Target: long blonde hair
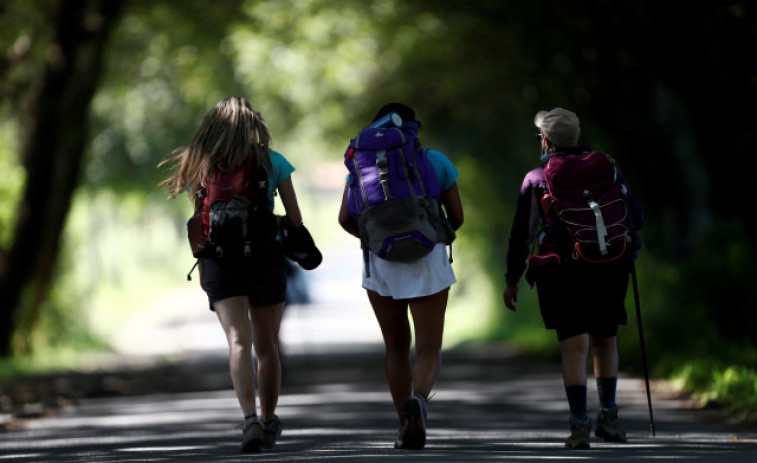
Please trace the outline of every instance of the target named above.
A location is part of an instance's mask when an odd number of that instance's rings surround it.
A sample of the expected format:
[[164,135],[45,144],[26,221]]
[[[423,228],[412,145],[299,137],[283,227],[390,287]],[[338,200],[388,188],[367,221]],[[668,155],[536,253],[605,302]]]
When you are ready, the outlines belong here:
[[168,185],[170,198],[175,198],[185,191],[191,195],[198,188],[206,184],[207,179],[216,171],[230,172],[242,166],[247,160],[249,156],[253,156],[258,167],[268,169],[270,165],[269,151],[271,143],[270,131],[261,114],[255,111],[246,99],[238,97],[230,97],[220,101],[204,117],[189,146],[179,147],[172,152],[172,157],[161,162],[158,166],[171,165],[174,173],[158,185]]

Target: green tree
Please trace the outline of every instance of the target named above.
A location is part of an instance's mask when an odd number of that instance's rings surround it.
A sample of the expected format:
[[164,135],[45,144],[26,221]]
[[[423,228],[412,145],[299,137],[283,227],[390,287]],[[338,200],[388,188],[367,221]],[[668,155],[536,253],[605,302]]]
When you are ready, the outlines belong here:
[[[474,299],[472,318],[487,318],[482,324],[494,328],[488,336],[503,337],[499,328],[517,324],[499,304],[507,241],[516,193],[523,174],[538,161],[531,120],[537,110],[563,106],[580,113],[585,140],[614,156],[642,202],[647,218],[643,233],[647,246],[639,265],[652,350],[682,353],[722,342],[753,344],[757,339],[756,290],[749,280],[754,273],[753,222],[744,220],[749,196],[748,157],[755,148],[755,117],[749,112],[755,98],[757,65],[742,55],[744,44],[755,44],[755,14],[745,2],[694,1],[686,8],[646,0],[627,4],[603,0],[568,0],[557,5],[547,0],[475,1],[323,0],[237,1],[216,3],[131,0],[126,4],[105,52],[104,82],[93,98],[92,143],[84,161],[84,188],[94,191],[150,191],[162,174],[154,165],[173,148],[188,141],[201,115],[221,97],[242,92],[262,111],[273,128],[276,147],[293,157],[303,173],[326,162],[338,162],[346,142],[383,102],[397,99],[415,106],[424,123],[423,141],[448,154],[459,167],[467,221],[459,239],[466,259],[458,259],[460,281],[456,294]],[[17,1],[3,4],[1,43],[6,50],[0,70],[0,89],[10,98],[2,110],[22,114],[35,106],[16,96],[35,94],[27,76],[41,75],[45,43],[54,43],[54,27]],[[30,296],[44,297],[44,286],[25,286]],[[723,293],[734,301],[721,311]],[[26,176],[37,168],[24,159]],[[708,329],[704,340],[698,333],[706,322]],[[55,253],[48,253],[47,266],[53,265]]]
[[[50,284],[59,247],[59,241],[73,192],[79,181],[79,170],[87,142],[89,105],[101,73],[104,44],[119,12],[120,0],[36,2],[35,6],[46,13],[24,29],[11,28],[18,33],[10,48],[32,47],[24,44],[34,38],[42,37],[42,42],[28,52],[43,57],[44,65],[31,64],[20,71],[32,77],[32,83],[28,88],[28,102],[24,102],[22,124],[25,129],[21,145],[21,159],[26,175],[24,190],[17,208],[15,228],[11,245],[0,250],[0,356],[11,353],[11,342],[17,320],[17,309],[22,300],[29,305],[32,319]],[[5,5],[7,15],[29,16],[18,1]],[[4,89],[12,91],[16,86],[17,75],[5,70],[0,76],[6,83]],[[49,29],[37,30],[40,20],[49,21]]]

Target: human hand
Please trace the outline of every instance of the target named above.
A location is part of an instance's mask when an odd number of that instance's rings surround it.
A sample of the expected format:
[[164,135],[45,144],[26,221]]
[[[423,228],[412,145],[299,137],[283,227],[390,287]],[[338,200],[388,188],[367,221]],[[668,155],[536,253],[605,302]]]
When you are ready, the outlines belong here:
[[516,311],[516,307],[518,290],[518,284],[511,284],[506,287],[503,296],[504,302],[506,307],[512,311]]

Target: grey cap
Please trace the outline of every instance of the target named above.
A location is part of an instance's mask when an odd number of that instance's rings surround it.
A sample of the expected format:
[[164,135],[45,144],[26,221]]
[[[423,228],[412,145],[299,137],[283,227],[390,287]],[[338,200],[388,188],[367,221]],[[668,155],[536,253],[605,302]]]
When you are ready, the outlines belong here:
[[533,120],[535,124],[549,141],[561,148],[569,148],[577,146],[580,133],[580,123],[578,118],[575,113],[561,108],[555,108],[550,111],[543,110],[538,112]]

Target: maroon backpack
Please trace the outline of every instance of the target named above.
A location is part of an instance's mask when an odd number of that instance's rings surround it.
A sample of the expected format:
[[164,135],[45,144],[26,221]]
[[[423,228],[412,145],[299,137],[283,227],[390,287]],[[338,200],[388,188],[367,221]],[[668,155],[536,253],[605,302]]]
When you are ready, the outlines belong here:
[[253,156],[242,168],[228,173],[218,171],[207,180],[207,185],[195,191],[195,212],[187,223],[187,234],[194,257],[251,257],[265,249],[272,243],[278,231],[276,218],[267,206],[268,179],[266,170],[255,166]]
[[544,168],[544,174],[547,190],[541,201],[545,216],[546,227],[558,233],[557,242],[566,244],[560,248],[570,247],[570,252],[565,257],[575,260],[593,263],[608,262],[622,257],[630,240],[629,214],[626,186],[618,181],[618,175],[614,161],[609,155],[596,151],[573,154],[558,153],[549,157]]

